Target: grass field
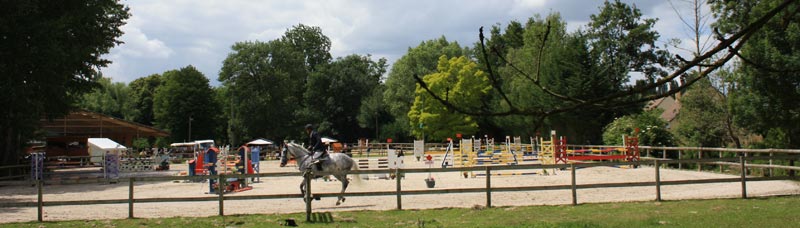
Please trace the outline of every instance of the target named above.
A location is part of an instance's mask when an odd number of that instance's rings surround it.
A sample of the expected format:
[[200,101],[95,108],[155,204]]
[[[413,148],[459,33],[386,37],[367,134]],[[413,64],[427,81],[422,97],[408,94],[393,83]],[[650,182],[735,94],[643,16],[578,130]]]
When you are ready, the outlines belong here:
[[800,227],[800,196],[788,196],[754,199],[730,199],[652,202],[589,204],[575,206],[539,206],[486,208],[478,207],[472,208],[421,210],[340,212],[315,214],[316,222],[306,223],[304,214],[235,215],[222,217],[189,218],[185,217],[169,218],[72,221],[36,223],[37,222],[2,224],[0,227],[279,227],[287,219],[294,219],[300,227],[663,227]]

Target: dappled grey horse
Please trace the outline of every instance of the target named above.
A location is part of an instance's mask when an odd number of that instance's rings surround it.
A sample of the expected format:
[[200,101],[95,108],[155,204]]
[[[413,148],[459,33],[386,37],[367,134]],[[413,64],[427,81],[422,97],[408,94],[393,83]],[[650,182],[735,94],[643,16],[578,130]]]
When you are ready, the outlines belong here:
[[[300,145],[293,143],[287,143],[286,145],[287,152],[295,157],[299,170],[304,173],[309,171],[326,173],[332,175],[342,183],[342,188],[336,204],[339,205],[345,201],[345,197],[343,195],[350,182],[347,178],[347,175],[351,169],[356,171],[357,167],[353,159],[342,153],[329,153],[329,157],[325,160],[321,161],[321,170],[317,170],[316,165],[312,164],[312,158],[311,153]],[[300,187],[302,195],[305,195],[305,184],[301,183]],[[315,174],[313,178],[318,178],[323,176]],[[356,177],[352,180],[356,181],[360,178]]]

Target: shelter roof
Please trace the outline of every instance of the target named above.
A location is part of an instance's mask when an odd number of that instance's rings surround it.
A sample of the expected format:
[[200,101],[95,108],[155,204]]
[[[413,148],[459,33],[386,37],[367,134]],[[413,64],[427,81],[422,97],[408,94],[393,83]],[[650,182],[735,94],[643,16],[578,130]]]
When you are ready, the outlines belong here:
[[169,136],[169,132],[149,126],[125,120],[94,112],[83,110],[79,110],[71,112],[65,116],[51,120],[44,118],[40,119],[41,126],[49,135],[58,136],[95,137],[105,134],[111,135],[118,134],[130,135],[140,137],[164,137]]

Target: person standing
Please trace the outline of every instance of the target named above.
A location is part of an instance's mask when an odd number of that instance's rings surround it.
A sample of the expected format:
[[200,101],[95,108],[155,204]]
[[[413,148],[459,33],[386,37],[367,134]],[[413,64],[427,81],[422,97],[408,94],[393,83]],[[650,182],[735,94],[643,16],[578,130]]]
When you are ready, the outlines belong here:
[[[204,158],[204,165],[208,171],[208,175],[217,175],[216,166],[219,149],[214,146],[210,146],[206,152]],[[214,186],[215,182],[216,184],[216,179],[212,178],[210,179],[209,180],[209,194],[215,194],[216,192]],[[220,194],[222,193],[217,193]]]

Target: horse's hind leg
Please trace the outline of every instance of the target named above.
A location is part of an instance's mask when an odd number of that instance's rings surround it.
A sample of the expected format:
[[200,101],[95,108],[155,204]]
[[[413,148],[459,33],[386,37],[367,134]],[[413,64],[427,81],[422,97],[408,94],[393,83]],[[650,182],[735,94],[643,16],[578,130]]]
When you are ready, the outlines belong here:
[[342,188],[340,194],[336,203],[337,206],[344,202],[346,199],[343,195],[345,191],[349,184],[349,180],[347,179],[346,175],[335,175],[335,179],[336,177],[342,184]]

